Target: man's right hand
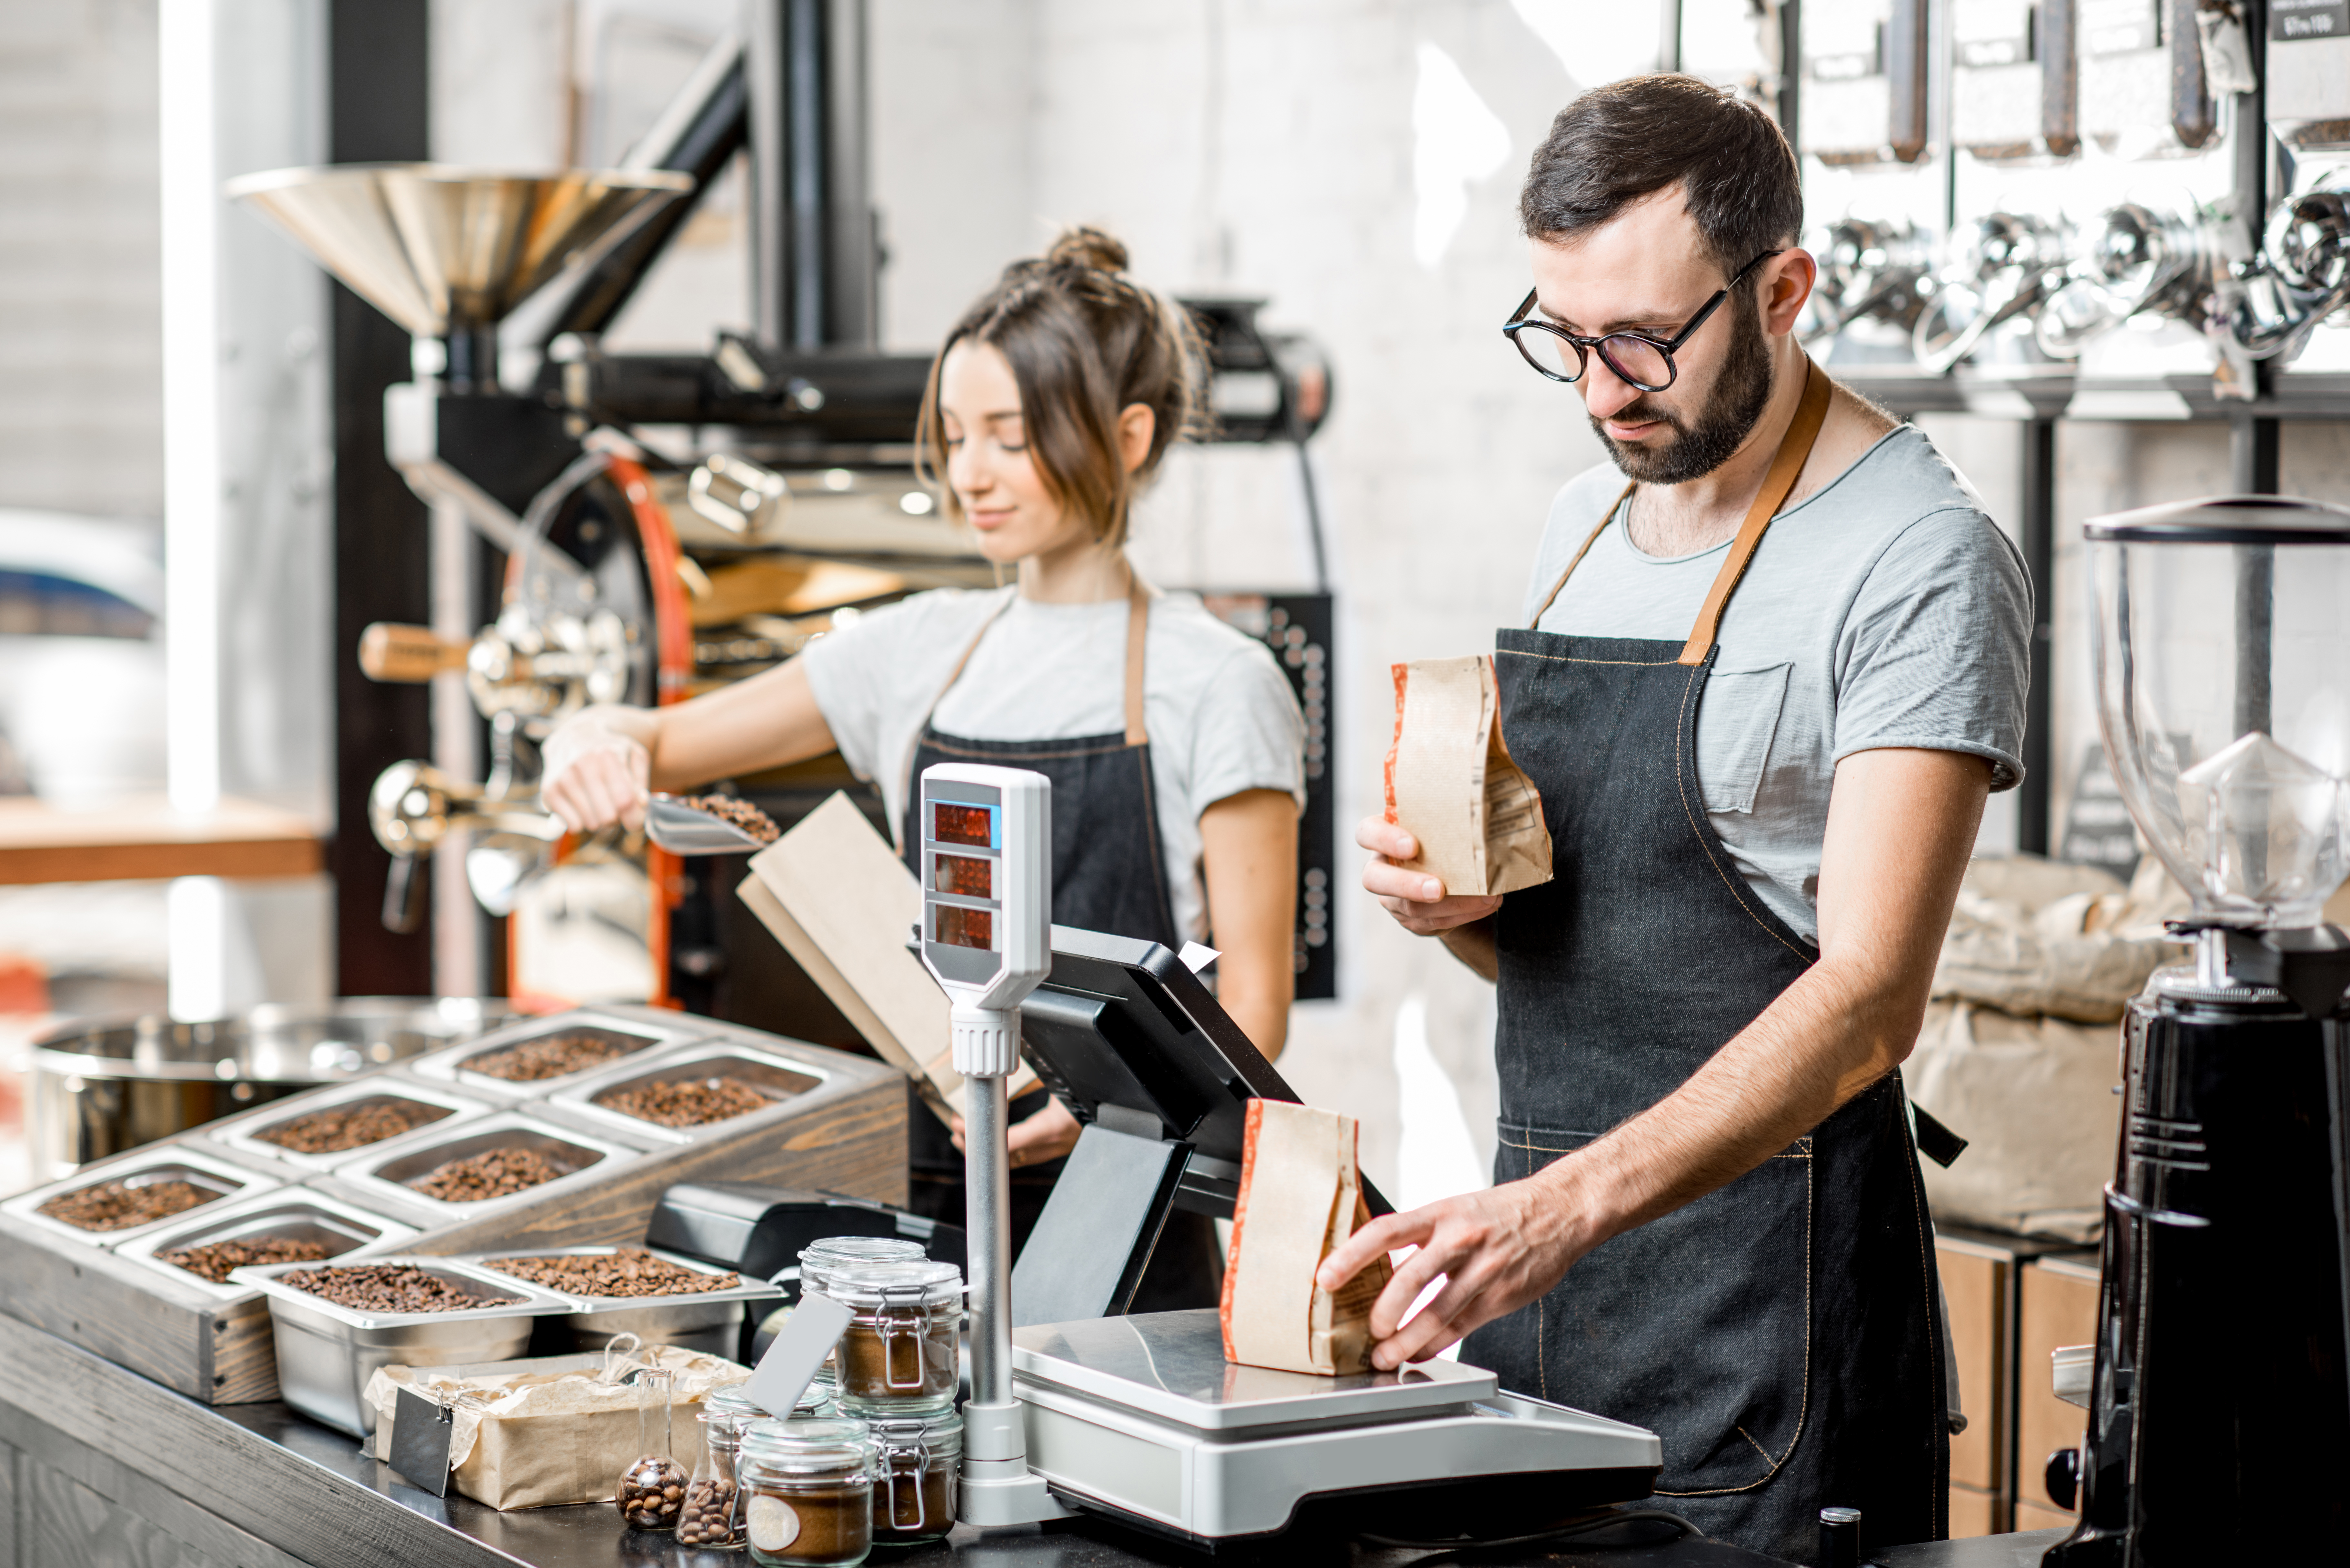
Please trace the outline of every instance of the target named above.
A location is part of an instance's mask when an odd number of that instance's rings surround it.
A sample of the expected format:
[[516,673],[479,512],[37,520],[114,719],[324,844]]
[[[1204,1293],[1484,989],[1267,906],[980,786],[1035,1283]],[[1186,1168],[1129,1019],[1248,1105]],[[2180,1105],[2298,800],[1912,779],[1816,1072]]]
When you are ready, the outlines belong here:
[[606,723],[593,711],[577,714],[551,733],[543,750],[544,770],[540,791],[541,803],[576,834],[588,833],[618,822],[635,829],[643,822],[649,792],[650,755],[644,744]]
[[1503,899],[1497,896],[1447,896],[1441,881],[1425,872],[1408,869],[1399,863],[1417,857],[1419,847],[1413,835],[1376,815],[1360,820],[1356,834],[1357,844],[1375,856],[1366,866],[1361,882],[1406,929],[1419,935],[1439,935],[1485,919],[1499,909]]

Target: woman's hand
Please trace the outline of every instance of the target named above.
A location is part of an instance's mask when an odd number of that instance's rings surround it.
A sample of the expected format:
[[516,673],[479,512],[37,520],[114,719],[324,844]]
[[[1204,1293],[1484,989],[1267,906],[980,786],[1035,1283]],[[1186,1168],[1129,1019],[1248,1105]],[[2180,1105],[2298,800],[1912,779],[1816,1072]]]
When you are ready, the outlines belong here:
[[541,804],[562,819],[571,832],[582,835],[618,822],[633,829],[642,825],[649,794],[650,758],[646,746],[592,710],[579,713],[556,729],[543,748],[544,770],[540,790]]
[[1406,929],[1419,935],[1439,935],[1487,918],[1501,908],[1501,897],[1474,895],[1447,896],[1442,882],[1427,873],[1407,869],[1398,863],[1416,857],[1419,849],[1413,836],[1378,815],[1361,818],[1355,836],[1358,846],[1375,854],[1363,871],[1362,884]]
[[[1045,1108],[1012,1126],[1008,1133],[1009,1164],[1014,1168],[1035,1165],[1068,1154],[1074,1147],[1083,1127],[1056,1097],[1050,1098]],[[953,1144],[960,1150],[965,1148],[965,1124],[962,1117],[955,1116],[951,1125]]]

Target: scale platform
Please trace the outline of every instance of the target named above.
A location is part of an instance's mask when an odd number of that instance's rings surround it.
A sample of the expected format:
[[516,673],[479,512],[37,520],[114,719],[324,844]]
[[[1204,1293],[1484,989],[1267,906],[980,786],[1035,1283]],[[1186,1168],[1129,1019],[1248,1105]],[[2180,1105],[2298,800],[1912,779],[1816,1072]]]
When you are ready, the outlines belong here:
[[1068,1502],[1201,1545],[1274,1535],[1323,1513],[1343,1532],[1426,1539],[1471,1531],[1487,1537],[1532,1530],[1585,1510],[1648,1496],[1661,1461],[1660,1440],[1647,1429],[1500,1391],[1494,1374],[1445,1360],[1390,1372],[1326,1377],[1232,1365],[1224,1359],[1218,1313],[1206,1309],[1030,1326],[1014,1331],[1014,1388],[1024,1407],[1028,1462]]

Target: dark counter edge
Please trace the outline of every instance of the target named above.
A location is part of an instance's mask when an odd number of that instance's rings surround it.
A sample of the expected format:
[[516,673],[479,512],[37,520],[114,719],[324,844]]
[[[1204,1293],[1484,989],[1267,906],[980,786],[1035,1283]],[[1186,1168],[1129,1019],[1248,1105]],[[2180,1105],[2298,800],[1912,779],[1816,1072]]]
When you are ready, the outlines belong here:
[[[9,1529],[0,1532],[0,1568],[42,1568],[63,1563],[170,1562],[198,1568],[552,1568],[647,1562],[743,1565],[742,1554],[691,1552],[662,1541],[653,1553],[627,1552],[612,1514],[598,1506],[502,1513],[458,1495],[437,1500],[360,1453],[357,1440],[312,1423],[280,1403],[207,1407],[57,1337],[0,1313],[0,1355],[14,1375],[0,1385],[0,1440],[16,1452],[0,1469]],[[2033,1568],[2057,1531],[1900,1547],[1878,1555],[1886,1568]],[[1065,1541],[1050,1560],[1116,1566],[1167,1562],[1164,1549],[1129,1552],[1111,1541]],[[905,1567],[962,1556],[957,1542],[895,1557]],[[1661,1568],[1681,1553],[1652,1547],[1638,1555]],[[1585,1560],[1577,1552],[1529,1560]],[[1357,1562],[1389,1559],[1382,1552],[1357,1554]],[[1766,1562],[1745,1553],[1723,1553],[1750,1563]],[[1690,1552],[1692,1561],[1721,1552]]]

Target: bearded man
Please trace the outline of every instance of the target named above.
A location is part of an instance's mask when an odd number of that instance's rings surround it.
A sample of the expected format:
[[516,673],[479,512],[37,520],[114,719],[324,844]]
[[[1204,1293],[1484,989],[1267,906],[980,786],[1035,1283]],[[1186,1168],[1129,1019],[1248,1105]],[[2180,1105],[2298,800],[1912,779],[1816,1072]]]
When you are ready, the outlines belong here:
[[[1652,75],[1591,91],[1563,110],[1533,161],[1521,200],[1534,286],[1503,331],[1561,397],[1576,395],[1612,461],[1568,482],[1554,502],[1518,628],[1498,633],[1495,659],[1507,748],[1540,790],[1554,846],[1554,880],[1500,898],[1457,894],[1414,869],[1411,836],[1376,817],[1359,826],[1367,887],[1409,931],[1434,937],[1498,988],[1499,1131],[1494,1188],[1375,1221],[1326,1261],[1321,1282],[1336,1287],[1381,1251],[1414,1247],[1373,1311],[1377,1364],[1391,1368],[1468,1336],[1462,1354],[1518,1391],[1648,1426],[1663,1439],[1659,1498],[1720,1539],[1808,1563],[1822,1505],[1860,1508],[1865,1546],[1942,1537],[1950,1424],[1931,1233],[1899,1070],[1919,1031],[1937,955],[1989,792],[2018,784],[2032,606],[2021,557],[1929,439],[1827,378],[1793,336],[1817,268],[1802,249],[1798,163],[1762,111],[1690,77]],[[1429,1306],[1403,1321],[1424,1287],[1443,1280]]]

